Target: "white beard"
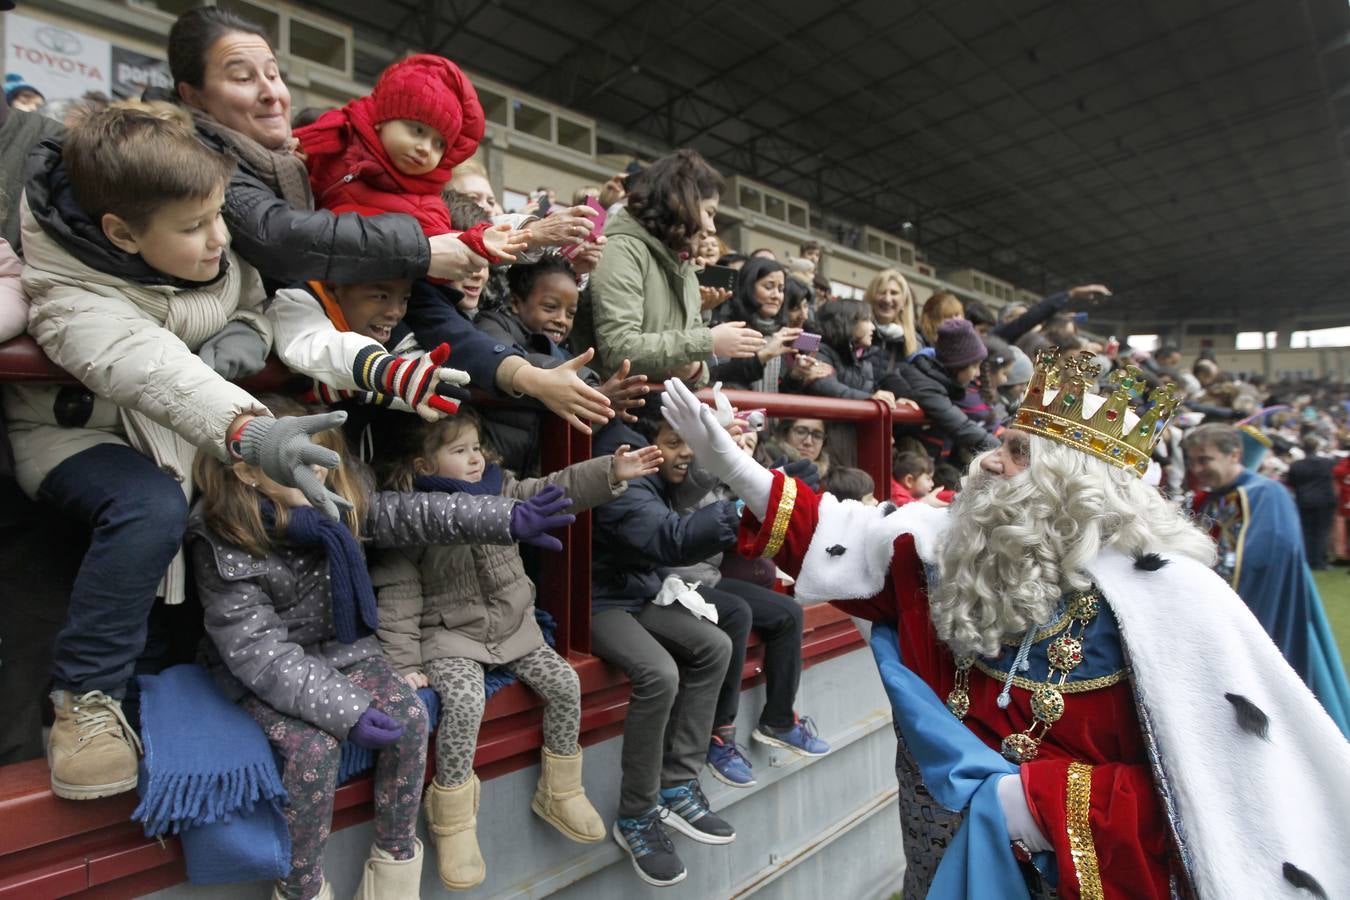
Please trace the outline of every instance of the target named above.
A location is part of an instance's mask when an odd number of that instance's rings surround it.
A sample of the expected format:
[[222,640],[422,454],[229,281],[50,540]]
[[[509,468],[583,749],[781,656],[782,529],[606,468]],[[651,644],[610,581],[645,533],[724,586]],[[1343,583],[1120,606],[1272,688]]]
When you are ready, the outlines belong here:
[[[1090,581],[1080,573],[1070,573],[1061,567],[1060,551],[1066,542],[1054,529],[1064,512],[1056,509],[1058,496],[1043,492],[1026,477],[1004,478],[990,475],[974,465],[964,487],[950,508],[951,521],[938,554],[940,581],[930,598],[930,614],[938,636],[957,654],[997,655],[1002,639],[1019,639],[1027,629],[1048,621],[1065,590],[1086,588]],[[1100,548],[1095,540],[1088,558]]]
[[1177,553],[1210,566],[1214,557],[1214,543],[1150,487],[1135,476],[1058,443],[1032,435],[1031,466],[1013,478],[994,476],[972,464],[965,488],[950,508],[951,521],[937,552],[940,580],[930,597],[930,614],[938,636],[958,654],[996,655],[1002,639],[1017,639],[1029,628],[1047,622],[1065,592],[1089,589],[1092,583],[1087,566],[1108,545],[1132,557],[1151,552]]

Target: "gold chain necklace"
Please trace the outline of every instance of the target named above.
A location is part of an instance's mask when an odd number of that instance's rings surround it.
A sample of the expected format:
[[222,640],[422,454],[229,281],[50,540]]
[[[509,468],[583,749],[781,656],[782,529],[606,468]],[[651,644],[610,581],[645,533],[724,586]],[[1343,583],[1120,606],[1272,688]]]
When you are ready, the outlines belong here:
[[[1031,700],[1033,723],[1023,731],[1008,735],[1002,740],[1000,749],[1005,758],[1019,765],[1037,758],[1040,743],[1051,728],[1064,714],[1065,704],[1062,689],[1070,674],[1083,660],[1083,640],[1087,627],[1100,611],[1102,596],[1096,587],[1071,595],[1066,604],[1066,615],[1078,625],[1077,637],[1073,635],[1072,625],[1047,648],[1048,663],[1047,680],[1033,688]],[[964,720],[970,708],[969,673],[976,659],[972,654],[955,659],[955,683],[946,700],[946,707],[960,720]]]

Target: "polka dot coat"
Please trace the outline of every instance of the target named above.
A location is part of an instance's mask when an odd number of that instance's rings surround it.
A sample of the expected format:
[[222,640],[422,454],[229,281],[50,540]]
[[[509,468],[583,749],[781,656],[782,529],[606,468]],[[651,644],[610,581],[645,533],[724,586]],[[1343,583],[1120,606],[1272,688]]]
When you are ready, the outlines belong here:
[[[343,740],[372,699],[341,673],[342,669],[381,652],[377,639],[370,635],[348,645],[337,640],[333,623],[328,558],[321,548],[296,546],[275,540],[268,555],[260,558],[220,537],[203,522],[200,503],[190,519],[187,538],[191,569],[205,613],[204,661],[235,700],[251,693],[281,713],[294,716]],[[459,543],[510,543],[510,511],[516,501],[500,497],[382,492],[371,496],[361,535],[377,547],[396,547]]]

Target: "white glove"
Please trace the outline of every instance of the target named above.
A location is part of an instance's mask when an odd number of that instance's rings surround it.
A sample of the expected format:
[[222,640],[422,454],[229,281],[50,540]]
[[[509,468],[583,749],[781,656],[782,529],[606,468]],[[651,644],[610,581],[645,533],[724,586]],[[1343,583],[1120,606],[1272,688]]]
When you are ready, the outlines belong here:
[[1032,853],[1054,850],[1053,846],[1036,823],[1029,808],[1019,775],[1005,775],[996,785],[997,796],[1004,815],[1010,839],[1014,841],[1021,841]]
[[738,447],[727,432],[718,422],[712,410],[706,406],[678,379],[666,380],[661,412],[668,424],[688,443],[700,465],[730,487],[745,503],[753,515],[761,520],[765,518],[773,480],[772,475]]
[[712,386],[712,391],[716,413],[715,417],[718,423],[724,428],[728,428],[734,423],[734,410],[729,400],[721,391],[722,382],[719,381]]

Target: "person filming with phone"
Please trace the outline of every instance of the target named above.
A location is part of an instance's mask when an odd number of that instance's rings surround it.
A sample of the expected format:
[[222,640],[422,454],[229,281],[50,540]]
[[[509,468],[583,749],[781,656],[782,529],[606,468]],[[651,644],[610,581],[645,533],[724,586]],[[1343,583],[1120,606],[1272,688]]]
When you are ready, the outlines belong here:
[[627,179],[627,203],[606,221],[607,248],[590,281],[590,299],[579,308],[575,330],[578,340],[598,351],[593,365],[605,379],[630,359],[632,374],[658,379],[676,376],[696,386],[709,383],[708,358],[745,359],[753,356],[765,346],[764,336],[744,322],[726,322],[710,328],[703,320],[699,285],[693,260],[703,239],[717,231],[714,221],[724,183],[722,178],[695,150],[683,149],[662,158]]
[[788,279],[786,269],[780,262],[763,258],[753,258],[739,270],[732,299],[713,311],[713,322],[728,321],[743,322],[764,337],[763,346],[752,356],[715,365],[717,380],[721,380],[729,387],[776,393],[786,367],[785,356],[794,350],[794,345],[803,335],[802,327],[788,327],[786,295]]

